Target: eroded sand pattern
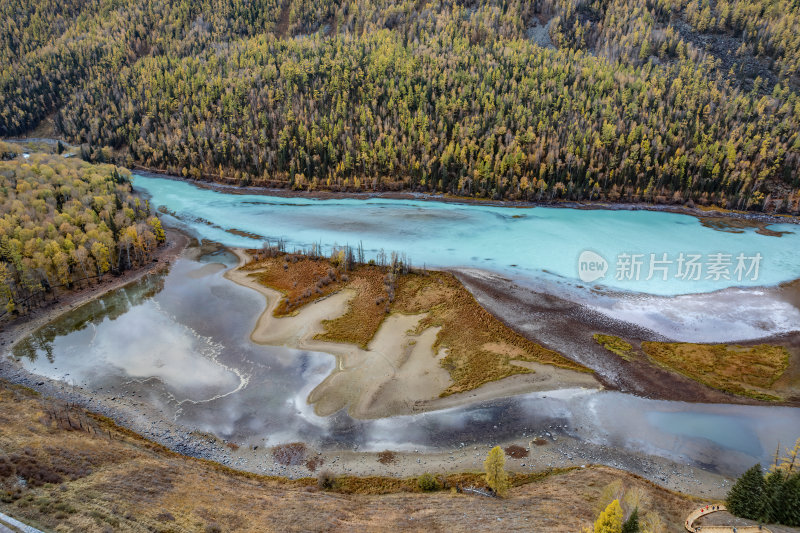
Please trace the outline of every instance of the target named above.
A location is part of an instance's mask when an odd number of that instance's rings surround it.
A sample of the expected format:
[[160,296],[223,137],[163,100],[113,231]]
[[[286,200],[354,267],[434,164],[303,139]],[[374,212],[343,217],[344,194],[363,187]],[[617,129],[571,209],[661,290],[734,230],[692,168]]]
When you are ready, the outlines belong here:
[[[513,362],[532,370],[531,374],[518,375],[484,385],[472,391],[443,398],[438,397],[452,382],[449,373],[439,364],[445,350],[434,352],[434,345],[439,329],[434,327],[415,333],[418,324],[425,314],[407,315],[395,313],[385,319],[366,349],[350,344],[320,341],[314,338],[324,331],[322,321],[337,318],[345,313],[354,294],[353,290],[345,289],[306,305],[291,316],[276,318],[273,314],[283,294],[260,283],[252,276],[254,272],[234,268],[225,273],[228,279],[263,294],[267,300],[266,308],[259,318],[251,335],[251,341],[266,345],[280,345],[305,350],[329,353],[337,358],[335,370],[309,394],[308,399],[317,415],[327,416],[345,408],[353,418],[379,418],[455,406],[478,400],[524,393],[570,387],[599,388],[598,383],[592,375],[536,363]],[[241,268],[250,258],[242,249],[235,249]]]

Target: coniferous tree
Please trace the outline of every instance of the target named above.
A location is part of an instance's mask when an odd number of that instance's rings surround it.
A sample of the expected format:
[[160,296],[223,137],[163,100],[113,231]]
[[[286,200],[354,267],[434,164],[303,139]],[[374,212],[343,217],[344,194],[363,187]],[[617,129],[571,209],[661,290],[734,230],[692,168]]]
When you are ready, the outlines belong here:
[[779,523],[796,527],[800,526],[800,472],[790,476],[783,484],[783,491],[778,503],[776,521]]
[[786,474],[779,469],[766,475],[764,482],[764,487],[762,509],[760,520],[766,523],[779,522],[781,512],[782,512]]
[[634,508],[627,520],[623,524],[621,532],[624,533],[640,533],[640,528],[638,516],[638,507]]
[[[800,213],[800,44],[795,29],[800,23],[800,4],[792,0],[730,0],[714,3],[680,0],[637,2],[633,0],[548,0],[546,9],[537,2],[481,0],[465,10],[461,2],[433,2],[420,17],[419,3],[362,0],[354,10],[351,2],[302,0],[245,2],[237,0],[118,0],[110,11],[97,0],[64,0],[56,15],[47,0],[6,0],[0,3],[0,136],[27,132],[52,115],[56,133],[81,146],[84,158],[159,169],[188,178],[244,185],[343,191],[407,189],[488,198],[543,201],[592,200],[693,204]],[[696,28],[745,37],[735,60],[756,56],[763,70],[743,73],[696,48],[672,23],[675,14]],[[557,48],[543,48],[526,37],[526,28],[536,15],[553,16],[550,35]],[[35,14],[38,24],[18,23]]]
[[734,484],[729,492],[726,502],[728,510],[734,515],[755,520],[759,520],[763,517],[764,511],[765,480],[760,464],[756,464],[745,472]]

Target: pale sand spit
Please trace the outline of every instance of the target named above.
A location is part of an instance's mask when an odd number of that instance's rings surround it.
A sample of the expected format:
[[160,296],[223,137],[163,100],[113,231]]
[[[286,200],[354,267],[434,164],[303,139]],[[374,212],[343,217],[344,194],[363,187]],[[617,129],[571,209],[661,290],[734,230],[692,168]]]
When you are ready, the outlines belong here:
[[[318,415],[326,416],[346,408],[351,417],[363,419],[379,418],[451,407],[482,400],[537,391],[573,387],[599,388],[598,382],[591,374],[576,372],[542,364],[523,362],[514,363],[535,370],[532,374],[515,375],[497,382],[488,383],[474,390],[441,398],[439,394],[452,383],[448,372],[440,366],[440,359],[446,355],[445,349],[436,353],[433,348],[439,328],[428,328],[417,334],[413,333],[424,314],[415,315],[391,314],[383,322],[366,350],[355,345],[316,340],[315,336],[324,331],[323,321],[337,318],[346,312],[354,293],[351,289],[344,289],[305,306],[291,316],[276,318],[273,313],[283,294],[259,283],[255,278],[256,271],[246,271],[237,267],[224,274],[229,280],[257,291],[266,297],[267,304],[250,337],[253,342],[266,345],[280,345],[304,350],[328,353],[337,358],[335,370],[309,394],[308,400]],[[234,249],[240,267],[251,260],[244,250]]]

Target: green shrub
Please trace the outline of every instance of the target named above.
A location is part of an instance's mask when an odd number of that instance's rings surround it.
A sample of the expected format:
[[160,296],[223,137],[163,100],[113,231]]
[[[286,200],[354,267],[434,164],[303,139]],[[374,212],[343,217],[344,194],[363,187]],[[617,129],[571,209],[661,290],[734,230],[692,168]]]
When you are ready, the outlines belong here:
[[424,473],[418,478],[417,483],[418,487],[423,491],[428,492],[437,490],[439,487],[438,483],[433,475],[429,473]]
[[632,345],[620,338],[615,336],[599,334],[594,334],[593,337],[597,343],[603,346],[603,347],[627,361],[631,360],[633,353],[632,354],[633,349]]

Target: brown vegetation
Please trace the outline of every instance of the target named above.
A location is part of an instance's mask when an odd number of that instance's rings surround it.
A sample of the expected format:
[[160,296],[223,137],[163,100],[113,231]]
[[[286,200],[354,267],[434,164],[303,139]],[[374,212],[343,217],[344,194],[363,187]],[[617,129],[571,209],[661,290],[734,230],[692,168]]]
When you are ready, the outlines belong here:
[[319,455],[315,455],[307,459],[305,463],[305,467],[311,472],[316,472],[317,469],[325,463],[324,458]]
[[394,452],[387,450],[378,453],[378,462],[382,464],[386,465],[394,463],[396,459],[396,455]]
[[528,450],[521,446],[517,445],[510,445],[504,449],[505,453],[510,457],[518,459],[524,458],[529,456]]
[[285,297],[274,311],[276,317],[289,315],[304,305],[321,297],[326,296],[338,290],[343,286],[343,282],[336,269],[331,268],[329,263],[318,258],[311,258],[295,254],[284,254],[248,264],[245,268],[251,270],[259,269],[258,278],[261,283],[283,293]]
[[755,346],[721,345],[682,343],[670,343],[642,342],[642,350],[657,363],[662,364],[711,387],[733,393],[764,400],[780,400],[780,397],[767,393],[789,365],[789,354],[785,347],[765,344]]
[[276,462],[282,465],[289,466],[294,466],[304,464],[306,460],[307,449],[304,443],[295,442],[277,446],[273,448],[272,453]]

